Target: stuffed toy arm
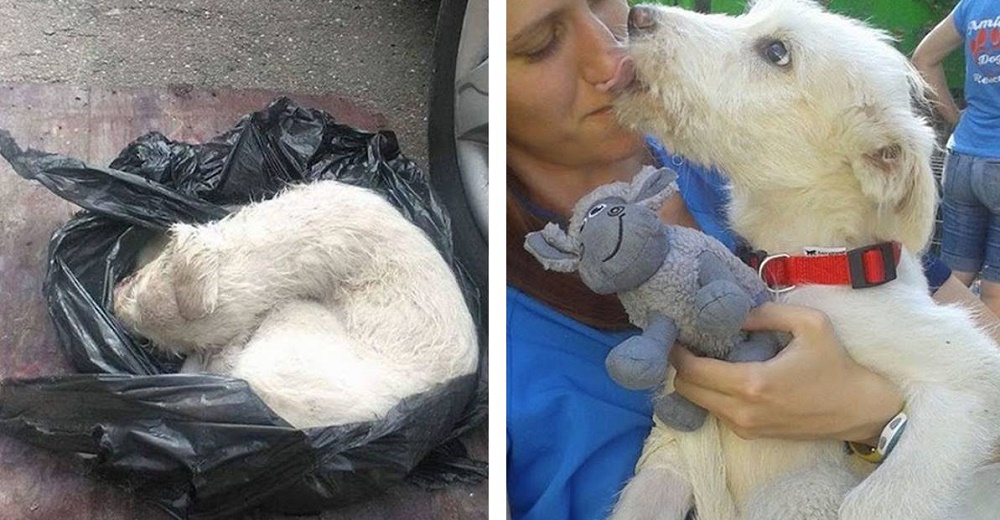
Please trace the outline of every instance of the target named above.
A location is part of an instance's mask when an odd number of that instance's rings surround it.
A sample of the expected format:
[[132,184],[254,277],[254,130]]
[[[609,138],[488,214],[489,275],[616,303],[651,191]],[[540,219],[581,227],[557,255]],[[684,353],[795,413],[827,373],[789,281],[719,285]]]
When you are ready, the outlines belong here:
[[[695,295],[695,304],[697,311],[697,329],[703,332],[721,337],[731,336],[738,333],[753,303],[750,295],[738,284],[734,275],[719,257],[706,250],[698,256],[699,268],[698,274],[699,288]],[[723,358],[729,353],[705,353]]]
[[[739,286],[733,273],[719,257],[706,251],[699,255],[699,288],[695,299],[698,310],[698,327],[702,330],[725,336],[737,334],[751,309],[763,301],[769,300],[765,291],[755,299]],[[728,353],[707,353],[732,362],[760,362],[773,358],[789,340],[777,333],[765,331],[757,331],[749,334],[746,340],[736,344]]]

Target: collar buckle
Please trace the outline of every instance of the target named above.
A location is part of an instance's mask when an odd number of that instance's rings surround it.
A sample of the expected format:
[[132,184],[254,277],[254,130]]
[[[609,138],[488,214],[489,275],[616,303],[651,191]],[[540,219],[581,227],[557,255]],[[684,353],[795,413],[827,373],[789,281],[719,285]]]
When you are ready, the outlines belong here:
[[[847,251],[848,265],[850,274],[851,286],[856,289],[875,287],[886,283],[895,280],[897,276],[895,248],[893,242],[883,242],[876,244],[861,247]],[[864,255],[870,251],[878,251],[881,257],[883,272],[883,279],[869,282],[866,277]]]

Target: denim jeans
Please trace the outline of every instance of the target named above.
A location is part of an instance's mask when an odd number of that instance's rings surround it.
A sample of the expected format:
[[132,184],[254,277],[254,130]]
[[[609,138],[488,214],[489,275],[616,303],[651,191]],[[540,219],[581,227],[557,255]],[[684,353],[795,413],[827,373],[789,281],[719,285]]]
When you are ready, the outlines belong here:
[[955,271],[978,273],[985,281],[1000,282],[1000,158],[987,158],[949,151],[945,163],[942,208],[943,221],[941,255],[942,260]]

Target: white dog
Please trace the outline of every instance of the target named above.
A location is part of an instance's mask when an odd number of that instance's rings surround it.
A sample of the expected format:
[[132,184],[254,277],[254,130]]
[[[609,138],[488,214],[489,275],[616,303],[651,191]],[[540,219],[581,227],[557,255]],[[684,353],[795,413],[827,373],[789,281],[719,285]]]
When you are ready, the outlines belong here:
[[403,398],[476,370],[478,355],[475,328],[452,271],[424,233],[374,192],[332,180],[290,188],[272,200],[248,206],[220,221],[202,226],[174,225],[162,250],[115,289],[114,313],[130,330],[150,339],[158,348],[189,356],[183,371],[225,374],[244,379],[267,405],[296,428],[323,426],[378,419]]
[[732,180],[731,222],[734,230],[756,247],[773,254],[801,255],[807,246],[854,248],[891,240],[903,244],[897,280],[875,287],[803,285],[783,294],[779,300],[820,309],[829,315],[842,342],[855,360],[889,377],[904,392],[909,423],[894,451],[877,469],[847,454],[841,442],[744,441],[713,420],[694,434],[679,434],[659,425],[650,433],[635,478],[627,485],[612,516],[616,519],[682,519],[693,504],[700,520],[759,519],[940,520],[965,487],[973,470],[987,461],[1000,431],[1000,352],[961,309],[934,305],[916,253],[925,247],[934,223],[935,187],[929,164],[934,135],[913,109],[911,98],[922,98],[924,84],[903,55],[892,48],[885,34],[802,0],[760,0],[744,16],[703,15],[675,8],[637,7],[630,15],[630,53],[638,79],[620,99],[619,115],[626,124],[654,134],[676,151],[698,162],[718,165]]

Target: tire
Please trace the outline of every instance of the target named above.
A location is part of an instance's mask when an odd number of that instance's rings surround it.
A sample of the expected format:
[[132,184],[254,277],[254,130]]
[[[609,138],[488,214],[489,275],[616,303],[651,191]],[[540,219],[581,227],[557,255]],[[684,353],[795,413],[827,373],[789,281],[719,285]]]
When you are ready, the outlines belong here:
[[488,181],[488,13],[486,0],[442,0],[438,16],[434,45],[432,78],[430,87],[428,141],[431,184],[450,213],[456,255],[470,274],[480,293],[480,330],[486,335],[488,319],[488,201],[486,196]]

